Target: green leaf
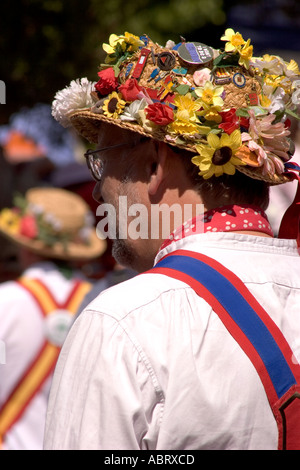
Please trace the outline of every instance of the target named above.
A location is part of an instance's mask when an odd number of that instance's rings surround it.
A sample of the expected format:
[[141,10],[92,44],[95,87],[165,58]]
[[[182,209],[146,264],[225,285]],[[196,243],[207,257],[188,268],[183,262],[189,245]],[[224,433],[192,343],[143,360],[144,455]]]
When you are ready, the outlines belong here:
[[291,110],[289,109],[284,110],[286,111],[286,113],[295,118],[298,120],[300,120],[300,116]]
[[213,65],[214,63],[214,67],[222,67],[220,68],[237,66],[238,64],[239,58],[239,54],[237,53],[231,53],[225,52],[221,54],[215,59],[214,60]]
[[249,115],[248,109],[246,108],[240,108],[236,110],[236,115],[240,117],[248,117]]
[[221,133],[221,129],[219,128],[212,128],[210,132],[212,134],[217,134]]
[[185,145],[186,143],[184,140],[179,137],[177,138],[176,139],[176,144],[181,145]]
[[278,110],[273,113],[274,115],[275,113],[276,118],[274,122],[273,120],[273,124],[275,124],[281,121],[285,113],[285,110]]
[[117,64],[116,63],[113,67],[114,72],[116,77],[119,75],[120,71],[119,65]]
[[13,198],[13,202],[14,206],[20,209],[20,210],[23,215],[27,207],[27,203],[25,197],[20,193],[16,193]]
[[190,86],[186,84],[182,84],[180,85],[175,89],[177,93],[179,93],[181,95],[185,95],[189,92],[190,88]]

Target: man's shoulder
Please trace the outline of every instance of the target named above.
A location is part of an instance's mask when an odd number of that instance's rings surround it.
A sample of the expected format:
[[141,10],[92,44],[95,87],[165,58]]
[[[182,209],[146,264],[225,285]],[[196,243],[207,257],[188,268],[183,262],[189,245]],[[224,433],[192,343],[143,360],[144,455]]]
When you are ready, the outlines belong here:
[[103,313],[111,314],[119,319],[134,311],[151,305],[167,293],[179,287],[185,288],[188,287],[181,282],[166,276],[148,271],[149,272],[139,274],[132,278],[104,290],[89,304],[86,310],[95,311]]
[[0,284],[0,291],[1,295],[0,296],[2,301],[6,300],[6,301],[10,300],[14,302],[23,301],[24,301],[24,299],[28,297],[28,293],[26,289],[20,284],[18,279],[14,280],[9,280],[4,282]]

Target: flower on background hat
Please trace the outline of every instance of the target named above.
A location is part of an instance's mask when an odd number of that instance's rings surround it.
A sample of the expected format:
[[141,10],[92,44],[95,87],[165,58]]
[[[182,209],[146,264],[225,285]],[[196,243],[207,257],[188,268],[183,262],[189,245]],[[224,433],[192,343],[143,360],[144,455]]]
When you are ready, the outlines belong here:
[[240,33],[228,27],[222,37],[223,49],[216,50],[200,42],[186,42],[182,40],[178,45],[169,40],[166,47],[161,47],[145,35],[138,37],[127,32],[119,36],[112,34],[103,48],[107,55],[104,64],[100,65],[97,81],[91,82],[85,78],[71,82],[70,86],[56,93],[52,108],[52,115],[64,126],[73,126],[79,133],[92,142],[97,142],[99,123],[104,121],[190,151],[193,163],[199,167],[200,174],[205,178],[226,174],[233,175],[237,169],[253,178],[261,179],[272,184],[279,184],[293,179],[295,168],[289,161],[293,153],[293,147],[289,137],[289,117],[299,119],[300,74],[298,65],[293,59],[288,62],[276,55],[253,56],[253,47],[250,39],[245,40]]
[[78,195],[63,189],[53,188],[31,188],[24,197],[20,195],[15,197],[15,206],[11,208],[3,208],[0,213],[0,232],[15,243],[37,253],[43,257],[71,260],[84,260],[96,258],[106,251],[106,242],[98,237],[94,225],[94,218],[84,200]]

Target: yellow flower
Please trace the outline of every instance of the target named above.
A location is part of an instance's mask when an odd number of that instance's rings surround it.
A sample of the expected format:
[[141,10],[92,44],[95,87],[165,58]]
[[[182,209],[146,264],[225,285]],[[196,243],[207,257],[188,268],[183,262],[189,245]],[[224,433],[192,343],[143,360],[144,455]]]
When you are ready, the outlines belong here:
[[245,44],[245,41],[242,36],[239,32],[235,33],[235,31],[231,28],[229,28],[225,30],[225,34],[221,37],[221,40],[227,41],[227,42],[225,46],[225,50],[226,52],[230,52],[238,50],[242,47],[241,46]]
[[282,75],[280,76],[267,74],[265,77],[264,82],[265,86],[269,86],[273,88],[274,92],[278,87],[280,87],[284,89],[286,93],[290,93],[292,84],[290,80],[286,77]]
[[169,132],[181,135],[190,135],[195,134],[199,132],[199,126],[197,126],[197,124],[187,121],[180,121],[175,119],[168,127]]
[[233,175],[236,170],[236,166],[246,164],[234,155],[242,145],[241,134],[240,130],[236,130],[230,135],[223,133],[220,138],[215,134],[212,133],[208,134],[207,139],[208,145],[202,144],[196,146],[199,155],[193,157],[192,162],[199,167],[199,174],[203,176],[204,179],[207,179],[214,175],[219,176],[225,174]]
[[185,95],[177,95],[174,100],[174,103],[177,108],[176,118],[179,120],[188,121],[197,121],[197,113],[201,106],[200,100],[194,100],[190,92]]
[[298,75],[300,74],[299,67],[296,61],[292,59],[291,59],[289,63],[286,63],[287,70],[292,72],[296,75]]
[[201,105],[206,109],[211,106],[217,106],[222,107],[224,103],[223,100],[220,95],[223,93],[224,88],[221,86],[214,86],[210,81],[206,81],[205,85],[202,87],[195,88],[195,92],[200,99]]
[[103,43],[102,48],[103,46],[104,51],[108,53],[109,54],[113,54],[116,52],[116,48],[119,43],[123,50],[125,50],[124,43],[124,37],[122,36],[118,36],[115,34],[111,34],[109,38],[109,44]]
[[212,121],[218,123],[216,124],[220,124],[222,122],[222,118],[220,114],[218,113],[221,111],[221,107],[217,106],[213,106],[208,109],[209,110],[204,110],[203,113],[201,113],[205,118],[208,121]]
[[122,95],[114,91],[109,95],[108,99],[104,101],[103,108],[104,114],[109,117],[115,119],[117,119],[119,115],[123,112],[126,102],[120,98],[122,98]]
[[124,35],[119,36],[115,34],[111,34],[109,38],[109,44],[104,43],[102,47],[103,47],[104,51],[110,54],[115,54],[117,48],[119,44],[123,52],[127,50],[131,52],[136,52],[141,45],[145,44],[136,36],[125,31]]
[[19,231],[21,218],[20,217],[15,211],[6,208],[1,211],[0,216],[0,227],[4,230],[12,234],[17,234]]
[[127,46],[128,46],[127,49],[128,51],[133,52],[137,51],[139,47],[144,45],[143,41],[140,40],[139,37],[127,32],[125,32],[124,35],[124,40]]
[[193,134],[199,132],[199,127],[197,124],[199,122],[197,117],[201,106],[201,100],[194,100],[191,94],[187,93],[186,95],[177,95],[174,100],[174,104],[177,108],[174,121],[169,125],[170,132],[174,132],[178,134]]
[[261,106],[265,108],[268,108],[271,104],[272,103],[270,99],[266,96],[264,94],[260,94],[259,97]]
[[249,67],[249,61],[251,60],[253,53],[253,47],[254,46],[250,45],[250,39],[248,39],[244,46],[239,50],[240,57],[239,61],[239,65],[242,66],[243,66],[248,69]]

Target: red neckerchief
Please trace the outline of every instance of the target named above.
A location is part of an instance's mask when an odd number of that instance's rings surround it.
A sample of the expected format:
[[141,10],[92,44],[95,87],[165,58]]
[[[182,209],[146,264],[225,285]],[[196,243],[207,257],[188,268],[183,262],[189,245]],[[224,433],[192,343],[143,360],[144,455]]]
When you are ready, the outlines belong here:
[[254,231],[264,233],[273,237],[274,235],[265,212],[261,208],[251,205],[245,205],[241,206],[237,205],[228,205],[212,209],[191,219],[175,230],[163,243],[160,249],[162,249],[169,245],[174,241],[177,241],[191,235],[202,233],[211,232]]

